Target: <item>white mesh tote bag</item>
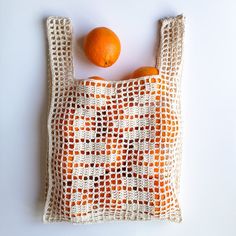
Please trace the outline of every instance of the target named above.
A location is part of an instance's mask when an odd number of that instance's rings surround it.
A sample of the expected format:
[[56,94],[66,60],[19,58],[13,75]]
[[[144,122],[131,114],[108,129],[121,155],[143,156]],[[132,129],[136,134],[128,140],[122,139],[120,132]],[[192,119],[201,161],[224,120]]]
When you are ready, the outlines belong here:
[[149,76],[121,81],[75,80],[73,69],[72,46],[72,24],[70,19],[62,17],[49,17],[47,21],[47,31],[49,46],[50,84],[50,106],[48,120],[49,145],[48,150],[48,185],[44,216],[44,222],[55,222],[90,223],[117,220],[146,220],[157,219],[181,222],[181,211],[178,199],[182,140],[180,92],[184,28],[184,16],[179,16],[162,19],[160,29],[160,43],[157,64],[159,75]]

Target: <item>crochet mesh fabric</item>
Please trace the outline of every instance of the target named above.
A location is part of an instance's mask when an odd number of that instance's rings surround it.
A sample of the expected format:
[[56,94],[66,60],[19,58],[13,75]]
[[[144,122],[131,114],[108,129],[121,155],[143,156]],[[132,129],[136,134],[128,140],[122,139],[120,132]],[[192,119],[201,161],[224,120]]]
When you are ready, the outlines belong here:
[[56,222],[89,223],[116,220],[139,220],[164,219],[176,222],[181,222],[181,212],[178,199],[182,139],[181,126],[180,87],[184,28],[184,17],[180,15],[175,17],[161,19],[160,44],[157,64],[160,74],[121,81],[75,80],[73,73],[72,44],[72,29],[71,22],[68,18],[60,17],[48,17],[47,24],[49,48],[50,79],[50,106],[48,120],[49,146],[48,153],[48,172],[49,180],[44,215],[44,222]]

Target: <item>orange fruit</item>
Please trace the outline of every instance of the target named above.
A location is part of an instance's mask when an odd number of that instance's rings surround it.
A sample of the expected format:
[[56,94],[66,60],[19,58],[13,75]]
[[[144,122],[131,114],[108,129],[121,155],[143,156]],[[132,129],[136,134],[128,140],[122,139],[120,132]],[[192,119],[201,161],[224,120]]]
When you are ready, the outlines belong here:
[[120,40],[119,39],[117,35],[111,30],[105,27],[98,27],[87,33],[89,34],[85,37],[84,44],[84,50],[86,55],[91,62],[92,62],[96,65],[102,67],[108,67],[114,64],[117,60],[120,54],[121,48]]
[[144,76],[158,75],[159,73],[158,69],[154,67],[144,66],[145,67],[141,67],[134,71],[132,75],[132,78],[136,78]]
[[105,81],[107,80],[103,78],[98,76],[91,76],[93,77],[89,77],[89,79],[97,80],[101,80]]

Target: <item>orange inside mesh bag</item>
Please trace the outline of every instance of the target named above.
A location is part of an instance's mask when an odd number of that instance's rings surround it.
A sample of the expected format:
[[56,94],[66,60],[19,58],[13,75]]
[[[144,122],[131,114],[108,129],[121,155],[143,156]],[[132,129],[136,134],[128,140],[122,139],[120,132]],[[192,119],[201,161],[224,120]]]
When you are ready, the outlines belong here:
[[132,220],[165,219],[177,222],[181,222],[181,214],[178,197],[179,187],[179,176],[181,147],[180,79],[181,75],[183,24],[183,16],[163,19],[161,27],[160,59],[158,63],[160,75],[142,77],[125,81],[119,81],[75,80],[73,76],[73,68],[71,48],[72,38],[71,22],[66,18],[51,17],[47,20],[52,83],[51,104],[48,123],[49,135],[49,150],[48,154],[49,182],[44,218],[45,222],[64,221],[75,223],[89,223],[110,220]]

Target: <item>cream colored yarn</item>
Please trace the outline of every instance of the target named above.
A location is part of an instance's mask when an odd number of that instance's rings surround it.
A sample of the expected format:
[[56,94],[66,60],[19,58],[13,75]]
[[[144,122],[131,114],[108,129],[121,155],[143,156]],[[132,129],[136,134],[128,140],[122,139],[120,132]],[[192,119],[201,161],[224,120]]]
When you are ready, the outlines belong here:
[[60,17],[49,17],[47,21],[51,82],[51,101],[48,119],[49,146],[48,153],[48,166],[49,182],[43,222],[54,222],[89,223],[116,220],[139,220],[164,219],[176,222],[181,222],[181,212],[178,199],[182,141],[181,124],[180,90],[184,28],[184,17],[180,15],[175,17],[161,19],[160,46],[157,64],[160,74],[155,76],[148,76],[122,81],[75,80],[73,72],[72,45],[72,29],[71,22],[68,18]]

